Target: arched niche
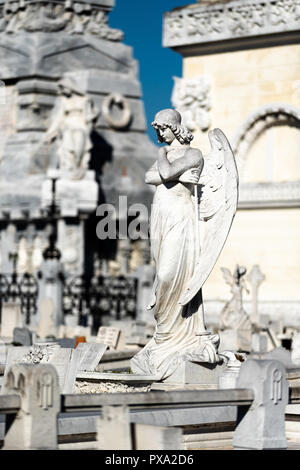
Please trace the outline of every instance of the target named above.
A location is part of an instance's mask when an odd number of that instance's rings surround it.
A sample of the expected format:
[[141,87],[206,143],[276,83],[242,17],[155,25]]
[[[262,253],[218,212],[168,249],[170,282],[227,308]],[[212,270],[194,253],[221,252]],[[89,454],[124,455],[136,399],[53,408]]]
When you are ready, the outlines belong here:
[[300,180],[300,108],[285,104],[275,103],[261,107],[247,118],[239,130],[233,143],[233,148],[239,170],[241,183],[281,183]]

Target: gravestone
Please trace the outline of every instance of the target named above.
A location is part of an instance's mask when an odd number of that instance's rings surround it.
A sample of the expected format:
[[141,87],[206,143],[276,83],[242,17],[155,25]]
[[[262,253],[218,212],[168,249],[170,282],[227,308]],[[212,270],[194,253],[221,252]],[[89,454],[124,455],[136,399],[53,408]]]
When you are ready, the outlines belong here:
[[45,298],[39,303],[40,315],[40,320],[36,330],[37,335],[41,338],[45,338],[51,336],[57,337],[57,328],[54,321],[54,307],[55,309],[54,303],[51,298]]
[[73,389],[75,384],[78,368],[80,361],[81,352],[70,348],[62,348],[56,343],[44,343],[37,343],[30,347],[24,346],[14,347],[16,346],[9,346],[8,351],[7,360],[4,375],[3,385],[1,390],[1,394],[5,393],[5,387],[7,372],[12,365],[17,364],[50,364],[54,366],[58,375],[61,394],[73,393]]
[[58,344],[63,348],[69,348],[74,349],[76,344],[76,342],[75,338],[60,338],[58,339],[57,340]]
[[98,331],[97,337],[96,340],[97,343],[101,343],[107,345],[108,348],[114,350],[119,350],[124,348],[125,346],[125,337],[124,332],[120,329],[112,327],[100,327]]
[[77,370],[84,371],[95,371],[95,370],[108,346],[104,344],[98,343],[79,343],[76,350],[80,351],[81,355],[80,362]]
[[23,326],[23,322],[20,304],[15,302],[6,302],[2,304],[1,321],[1,336],[4,337],[12,338],[13,334],[14,328]]
[[292,364],[291,352],[286,349],[282,347],[278,347],[266,353],[253,353],[252,352],[251,357],[256,358],[263,360],[273,360],[281,362],[286,368],[292,368],[296,366]]
[[29,329],[24,327],[23,328],[15,327],[13,333],[13,342],[15,346],[31,346],[32,344],[32,333]]

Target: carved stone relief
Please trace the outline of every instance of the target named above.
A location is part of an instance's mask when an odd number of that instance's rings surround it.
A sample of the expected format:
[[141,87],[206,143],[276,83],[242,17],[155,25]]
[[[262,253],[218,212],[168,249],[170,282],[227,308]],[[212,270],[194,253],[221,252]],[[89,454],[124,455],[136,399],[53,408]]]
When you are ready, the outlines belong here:
[[129,124],[132,118],[132,114],[129,103],[125,97],[118,93],[110,93],[105,99],[103,103],[102,108],[103,115],[108,123],[112,128],[118,129],[122,129],[126,128]]
[[230,39],[234,37],[238,37],[268,34],[274,32],[295,30],[299,29],[298,21],[300,17],[300,4],[299,0],[261,0],[257,1],[253,0],[239,0],[216,5],[200,5],[192,9],[188,7],[165,13],[164,22],[164,46],[169,47],[198,43],[206,43],[212,40],[219,40]]
[[28,2],[23,0],[13,1],[0,2],[0,32],[4,32],[8,34],[14,34],[22,31],[31,32],[57,32],[65,30],[72,34],[89,34],[112,41],[122,41],[124,36],[123,32],[117,29],[113,29],[109,27],[108,22],[107,12],[100,7],[98,8],[84,2],[75,2],[67,0],[59,0],[55,2],[49,1],[47,2],[39,0]]
[[200,76],[202,77],[188,78],[184,78],[174,77],[174,81],[175,83],[171,99],[173,106],[180,112],[184,124],[192,131],[196,130],[198,127],[202,130],[206,130],[209,128],[211,119],[210,120],[211,98],[211,85],[208,77]]

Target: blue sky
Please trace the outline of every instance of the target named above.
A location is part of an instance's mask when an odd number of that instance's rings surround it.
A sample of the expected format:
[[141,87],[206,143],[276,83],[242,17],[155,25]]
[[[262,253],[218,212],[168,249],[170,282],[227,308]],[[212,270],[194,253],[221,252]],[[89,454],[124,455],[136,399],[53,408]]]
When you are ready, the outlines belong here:
[[109,23],[111,27],[121,29],[125,35],[124,43],[133,48],[133,56],[139,63],[139,78],[142,86],[144,103],[147,122],[147,132],[152,141],[158,143],[155,132],[150,125],[156,112],[160,110],[171,106],[171,95],[173,87],[173,76],[182,76],[182,57],[178,54],[169,49],[162,47],[162,29],[163,13],[179,6],[183,6],[189,3],[194,3],[194,0],[189,1],[181,0],[116,0],[114,9],[109,16]]

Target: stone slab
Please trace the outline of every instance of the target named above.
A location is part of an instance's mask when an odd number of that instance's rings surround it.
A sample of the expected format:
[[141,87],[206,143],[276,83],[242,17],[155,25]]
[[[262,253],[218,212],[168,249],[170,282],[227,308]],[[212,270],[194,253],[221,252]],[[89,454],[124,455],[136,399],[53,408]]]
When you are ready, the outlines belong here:
[[220,375],[225,369],[225,364],[219,364],[197,363],[191,362],[186,360],[180,364],[172,375],[162,381],[166,384],[197,384],[213,386],[217,387],[218,383],[218,379]]
[[127,348],[129,349],[118,350],[120,351],[108,350],[106,351],[103,356],[102,362],[114,361],[127,359],[131,359],[137,352],[137,350],[132,348],[131,349]]
[[[38,363],[45,363],[53,365],[57,371],[61,393],[72,393],[75,385],[76,377],[81,355],[80,351],[77,351],[70,348],[62,348],[58,345],[53,344],[53,348],[48,348],[49,354],[48,359],[44,358]],[[6,379],[7,373],[10,368],[13,364],[24,363],[33,363],[28,361],[24,358],[32,351],[31,347],[23,346],[11,346],[8,348],[7,361],[4,373],[4,384]],[[4,388],[2,388],[0,393],[4,393]]]
[[96,366],[97,367],[107,348],[107,345],[99,343],[79,343],[76,349],[81,352],[81,357],[79,367],[78,369],[81,371],[91,371],[89,372],[95,371]]
[[[130,422],[135,423],[148,424],[166,426],[177,426],[196,425],[200,423],[206,425],[218,423],[230,423],[236,421],[237,411],[237,407],[222,407],[210,408],[187,408],[180,410],[162,410],[146,411],[130,410]],[[96,433],[97,427],[97,420],[101,415],[101,411],[92,414],[84,413],[80,414],[76,413],[60,414],[58,418],[58,435],[61,436],[81,434],[89,434]],[[0,441],[4,439],[5,425],[4,416],[0,414]]]
[[126,339],[126,344],[131,345],[145,346],[149,341],[150,339],[144,336],[137,336],[132,335]]
[[109,348],[114,350],[119,349],[121,349],[125,347],[125,336],[124,332],[120,329],[113,327],[106,327],[104,326],[99,328],[96,340],[99,343],[106,344]]
[[260,353],[262,354],[254,353],[250,355],[255,359],[268,360],[277,360],[285,365],[286,368],[291,369],[296,366],[292,363],[291,355],[290,351],[286,350],[285,348],[279,347],[278,347],[266,353]]
[[158,378],[155,376],[150,376],[133,374],[119,373],[112,373],[90,372],[83,372],[81,371],[77,373],[76,379],[86,380],[101,381],[119,382],[129,384],[147,384],[155,382]]
[[135,429],[135,434],[136,450],[154,450],[158,449],[163,450],[178,450],[182,449],[182,429],[175,427],[155,427],[150,425],[140,424],[136,424]]
[[220,340],[220,345],[219,350],[222,351],[228,350],[244,352],[250,352],[252,348],[252,334],[251,330],[233,330],[229,329],[225,330],[219,332]]
[[28,328],[22,327],[24,328],[16,327],[13,331],[13,342],[16,346],[20,345],[21,346],[31,346],[32,344],[32,333]]
[[130,369],[130,359],[126,359],[124,360],[108,362],[102,362],[96,367],[96,371],[101,373],[106,372],[117,371],[128,372]]
[[154,382],[151,386],[151,392],[152,390],[161,391],[166,391],[185,390],[183,391],[190,390],[214,390],[218,389],[218,385],[216,384],[174,384],[170,383]]
[[75,348],[76,343],[76,339],[74,338],[58,338],[57,341],[59,345],[63,348]]

